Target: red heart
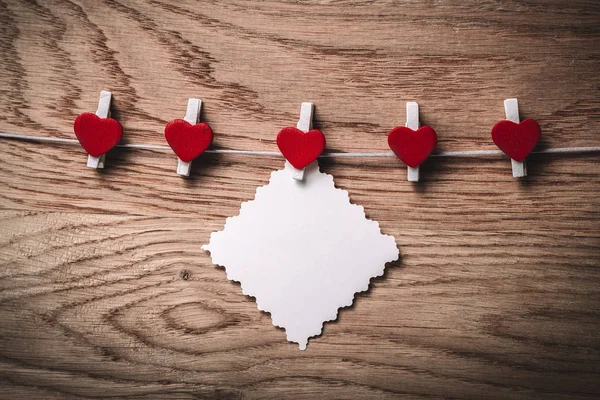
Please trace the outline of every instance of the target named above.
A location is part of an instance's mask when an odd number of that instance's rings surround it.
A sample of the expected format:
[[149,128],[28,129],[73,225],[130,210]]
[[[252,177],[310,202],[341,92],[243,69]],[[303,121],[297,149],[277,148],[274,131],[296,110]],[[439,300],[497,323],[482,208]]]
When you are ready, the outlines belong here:
[[169,145],[180,159],[185,162],[189,162],[193,160],[201,154],[211,145],[213,138],[213,132],[209,125],[205,123],[198,123],[193,125],[182,119],[177,119],[168,123],[165,128],[165,137]]
[[422,126],[416,131],[407,127],[399,126],[392,129],[388,136],[388,142],[389,146],[393,151],[404,163],[410,167],[417,167],[426,160],[437,144],[437,135],[433,128],[426,126]]
[[90,155],[94,157],[98,157],[106,153],[116,145],[122,139],[122,127],[119,122],[111,118],[101,118],[92,113],[82,113],[74,120],[74,132],[81,145],[86,151]]
[[492,138],[494,142],[503,152],[516,161],[520,162],[526,158],[535,147],[541,136],[541,128],[535,120],[531,119],[526,119],[518,124],[509,120],[503,120],[496,123],[492,129]]
[[277,134],[277,144],[281,152],[288,161],[297,169],[302,169],[311,163],[321,154],[325,147],[325,138],[322,132],[318,130],[311,130],[305,133],[301,130],[294,127],[285,127]]

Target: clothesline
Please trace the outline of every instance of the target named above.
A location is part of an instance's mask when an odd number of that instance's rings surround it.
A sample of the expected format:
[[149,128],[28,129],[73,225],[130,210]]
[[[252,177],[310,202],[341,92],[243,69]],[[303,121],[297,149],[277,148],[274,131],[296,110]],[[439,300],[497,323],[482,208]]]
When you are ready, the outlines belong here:
[[[0,138],[30,141],[79,144],[78,139],[61,138],[37,136],[0,132]],[[432,153],[430,157],[466,157],[471,156],[502,155],[503,152],[499,150],[467,150],[465,151],[447,151]],[[532,154],[583,153],[600,152],[600,146],[593,146],[589,147],[574,147],[550,148],[533,151]],[[396,157],[393,152],[350,152],[346,153],[342,152],[331,152],[322,154],[320,158],[333,157],[351,157],[356,158],[379,157]],[[243,150],[219,149],[208,149],[205,153],[220,154],[235,154],[265,156],[282,156],[280,152]],[[152,150],[171,150],[170,146],[161,145],[139,144],[120,144],[116,147]]]

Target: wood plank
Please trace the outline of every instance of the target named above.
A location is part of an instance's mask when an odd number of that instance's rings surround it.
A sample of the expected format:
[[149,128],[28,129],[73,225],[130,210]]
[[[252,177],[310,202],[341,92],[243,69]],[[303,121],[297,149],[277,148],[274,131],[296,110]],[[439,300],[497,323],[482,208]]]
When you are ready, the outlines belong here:
[[[283,168],[283,158],[214,154],[196,159],[189,180],[175,175],[176,159],[172,152],[120,148],[109,153],[105,171],[86,169],[86,153],[77,145],[0,140],[0,399],[98,398],[165,399],[224,398],[330,398],[593,399],[600,393],[600,238],[600,166],[597,155],[530,155],[526,179],[514,181],[508,157],[432,158],[423,164],[420,184],[407,183],[405,166],[395,158],[323,159],[319,163],[385,233],[395,236],[402,256],[362,295],[301,352],[278,329],[200,248],[269,178],[271,171]],[[519,98],[521,118],[535,118],[544,132],[539,148],[600,145],[599,67],[600,3],[592,1],[466,1],[462,2],[252,1],[201,2],[160,0],[44,2],[0,1],[0,132],[72,138],[72,122],[78,113],[95,110],[100,89],[113,91],[113,114],[124,126],[124,143],[165,145],[164,124],[180,115],[189,97],[203,98],[202,119],[216,132],[213,148],[276,151],[275,136],[281,127],[295,125],[301,101],[315,102],[314,126],[325,133],[329,152],[385,152],[388,129],[405,123],[405,101],[419,102],[421,123],[435,127],[441,151],[492,149],[491,126],[504,117],[503,99]]]
[[[321,159],[320,164],[323,171],[332,174],[338,187],[348,190],[352,201],[365,206],[368,216],[379,221],[387,228],[395,224],[443,229],[449,224],[456,229],[578,229],[594,230],[600,216],[597,199],[600,192],[596,155],[531,155],[530,176],[518,183],[512,178],[510,160],[504,157],[460,158],[430,158],[421,166],[427,177],[416,187],[405,179],[405,166],[394,157],[365,159]],[[0,167],[0,179],[6,183],[6,190],[0,192],[0,203],[4,209],[25,210],[51,210],[155,216],[202,215],[222,226],[225,218],[238,213],[240,203],[253,198],[257,187],[266,184],[272,171],[283,168],[284,158],[218,154],[202,155],[194,164],[190,179],[185,179],[172,172],[175,162],[170,151],[152,151],[122,148],[109,153],[105,171],[91,170],[85,167],[85,153],[75,145],[53,145],[16,141],[2,141],[0,147],[4,162]]]
[[[298,391],[305,385],[332,393],[343,384],[342,394],[355,390],[364,397],[393,395],[486,397],[492,390],[506,398],[538,397],[553,392],[557,397],[586,398],[599,389],[593,378],[598,372],[593,366],[598,355],[596,307],[598,303],[597,237],[581,237],[566,249],[563,238],[527,232],[502,233],[443,230],[434,235],[428,230],[410,228],[397,231],[402,251],[402,269],[398,263],[390,265],[384,278],[375,279],[369,292],[359,295],[354,307],[341,311],[339,321],[326,324],[323,336],[312,340],[305,353],[285,341],[283,331],[272,326],[268,315],[257,310],[253,300],[242,295],[239,285],[228,282],[222,269],[212,265],[207,254],[199,248],[212,229],[203,217],[156,218],[65,213],[4,212],[2,217],[1,290],[0,302],[2,358],[0,365],[3,376],[18,385],[78,395],[97,393],[113,396],[170,393],[245,393],[276,398],[287,390]],[[484,252],[478,245],[492,242]],[[576,262],[565,260],[567,256],[579,257]],[[27,380],[35,375],[35,384]]]
[[522,118],[533,117],[539,121],[545,133],[542,146],[597,145],[596,134],[599,128],[597,89],[600,79],[596,71],[600,50],[593,39],[598,37],[600,7],[597,2],[547,2],[525,5],[472,1],[436,6],[389,2],[370,8],[353,1],[338,5],[237,2],[228,5],[204,3],[200,9],[192,2],[112,2],[105,3],[11,3],[4,6],[0,17],[6,31],[0,54],[1,82],[8,95],[0,98],[0,130],[66,137],[72,137],[72,122],[77,114],[95,109],[100,88],[113,90],[113,115],[123,124],[125,142],[164,144],[163,131],[165,123],[180,115],[188,97],[199,96],[205,101],[202,119],[213,127],[216,147],[275,151],[274,138],[280,127],[295,123],[301,101],[312,101],[316,104],[315,127],[326,133],[329,149],[346,151],[386,149],[385,133],[405,120],[402,114],[406,100],[420,102],[422,123],[433,126],[440,136],[440,149],[494,148],[488,133],[495,122],[504,118],[502,101],[508,97],[520,98]]

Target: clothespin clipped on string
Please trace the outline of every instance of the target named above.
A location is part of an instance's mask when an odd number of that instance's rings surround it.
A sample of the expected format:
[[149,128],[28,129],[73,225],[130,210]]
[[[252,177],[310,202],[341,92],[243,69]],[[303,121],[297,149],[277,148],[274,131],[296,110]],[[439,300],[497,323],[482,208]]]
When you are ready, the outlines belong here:
[[104,168],[105,162],[105,154],[111,149],[118,144],[122,137],[122,127],[119,122],[114,119],[110,118],[111,92],[102,90],[100,94],[99,104],[95,114],[89,112],[80,114],[75,120],[74,125],[74,131],[77,138],[82,146],[88,154],[87,166],[91,168]]
[[504,100],[504,105],[506,120],[500,121],[493,126],[492,131],[492,138],[495,144],[506,154],[511,158],[512,172],[513,177],[523,177],[527,176],[526,158],[536,146],[541,136],[541,128],[535,120],[529,119],[520,122],[518,103],[516,98]]
[[392,129],[388,136],[388,143],[393,152],[407,165],[407,180],[411,182],[418,182],[420,177],[419,165],[425,161],[434,149],[437,143],[437,135],[433,128],[426,126],[420,126],[419,111],[419,105],[415,102],[406,102],[406,121],[405,126],[399,126]]
[[316,160],[325,148],[325,138],[322,132],[312,128],[314,104],[309,102],[302,102],[301,107],[300,118],[297,124],[296,128],[292,127],[283,128],[277,135],[277,143],[280,150],[286,159],[286,167],[292,175],[293,179],[301,181],[304,179],[304,168]]
[[165,128],[165,137],[169,145],[178,157],[177,174],[184,176],[189,176],[191,168],[192,161],[201,154],[211,145],[213,138],[213,131],[207,123],[198,123],[202,106],[202,100],[191,97],[188,101],[186,113],[184,119],[177,119],[168,123]]

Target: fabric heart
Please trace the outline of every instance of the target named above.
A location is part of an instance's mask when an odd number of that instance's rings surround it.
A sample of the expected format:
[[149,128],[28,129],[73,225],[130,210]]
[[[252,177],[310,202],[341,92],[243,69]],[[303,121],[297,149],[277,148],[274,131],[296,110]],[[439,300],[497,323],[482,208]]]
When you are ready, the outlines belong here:
[[407,127],[399,126],[392,129],[388,136],[388,143],[393,152],[407,165],[414,168],[418,166],[426,160],[437,144],[437,135],[433,128],[426,126],[422,126],[416,131]]
[[189,162],[193,160],[205,151],[211,145],[213,138],[213,132],[209,125],[205,123],[198,123],[193,125],[182,119],[177,119],[168,123],[165,128],[165,137],[169,145],[180,159],[185,162]]
[[536,146],[541,136],[541,128],[535,120],[531,119],[527,119],[517,124],[509,120],[503,120],[496,123],[492,129],[492,138],[495,144],[506,154],[513,160],[520,162],[526,158]]
[[302,169],[311,163],[321,154],[325,147],[325,138],[322,132],[318,130],[311,130],[305,133],[301,130],[294,127],[286,127],[281,130],[277,136],[277,144],[281,152],[291,165],[298,169]]
[[92,113],[82,113],[74,120],[74,132],[81,145],[90,156],[98,157],[106,153],[111,149],[118,144],[122,137],[122,127],[119,122],[111,118],[101,118]]

